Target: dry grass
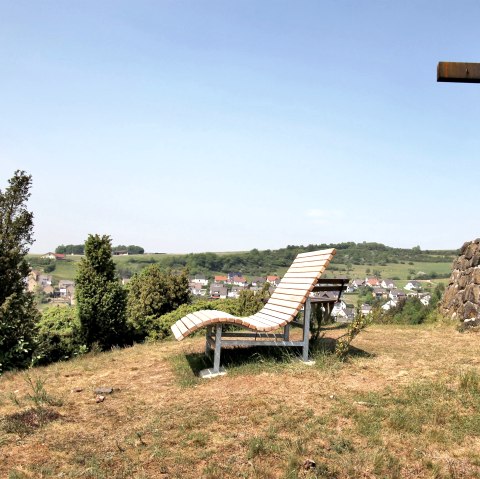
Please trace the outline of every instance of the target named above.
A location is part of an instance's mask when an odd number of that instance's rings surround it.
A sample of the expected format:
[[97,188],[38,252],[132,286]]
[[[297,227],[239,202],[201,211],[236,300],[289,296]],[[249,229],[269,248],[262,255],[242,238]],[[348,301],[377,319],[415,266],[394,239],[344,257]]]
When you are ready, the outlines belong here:
[[[319,350],[316,365],[308,367],[288,357],[256,352],[253,363],[246,355],[226,355],[229,374],[212,380],[198,380],[193,372],[203,367],[203,338],[198,337],[179,343],[169,342],[142,345],[30,370],[30,384],[23,373],[7,374],[0,378],[0,477],[13,479],[53,477],[76,478],[368,478],[480,478],[480,337],[476,334],[462,334],[449,327],[401,327],[373,326],[354,340],[358,352],[342,362]],[[32,409],[32,384],[41,384],[52,400],[48,405],[49,419],[26,430],[6,427],[16,417]],[[93,389],[100,386],[113,386],[114,392],[98,404]],[[307,458],[316,462],[316,468],[303,467]]]

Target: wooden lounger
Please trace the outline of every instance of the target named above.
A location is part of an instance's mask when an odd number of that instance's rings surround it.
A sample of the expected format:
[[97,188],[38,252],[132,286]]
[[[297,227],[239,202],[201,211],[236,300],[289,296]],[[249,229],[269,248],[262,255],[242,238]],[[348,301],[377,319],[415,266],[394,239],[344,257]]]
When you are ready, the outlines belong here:
[[[298,254],[296,258],[267,302],[260,312],[247,317],[237,317],[221,311],[213,310],[204,310],[189,314],[177,321],[171,328],[175,338],[179,341],[200,328],[207,327],[207,354],[213,346],[215,352],[214,359],[214,367],[205,377],[220,373],[220,354],[222,343],[226,345],[299,346],[303,348],[303,360],[308,362],[308,345],[310,326],[310,304],[309,297],[336,252],[334,248]],[[303,341],[289,341],[289,327],[292,322],[296,324],[295,319],[302,307],[304,309],[303,334]],[[256,333],[222,332],[222,325],[232,324],[244,327],[254,331]],[[283,327],[285,331],[281,334],[268,333]],[[226,339],[235,337],[243,339]],[[215,325],[215,334],[212,330]]]

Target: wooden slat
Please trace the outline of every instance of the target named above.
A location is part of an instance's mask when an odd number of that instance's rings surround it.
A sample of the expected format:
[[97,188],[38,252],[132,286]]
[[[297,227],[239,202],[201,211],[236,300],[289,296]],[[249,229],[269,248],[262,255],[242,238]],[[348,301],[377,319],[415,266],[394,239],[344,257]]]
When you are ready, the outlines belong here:
[[270,298],[267,304],[275,304],[281,306],[289,307],[298,310],[301,308],[301,302],[297,301],[293,301],[285,300],[274,298]]
[[279,320],[284,320],[288,321],[292,318],[293,313],[290,314],[271,310],[265,307],[259,312],[261,313],[270,316]]
[[313,272],[317,272],[319,275],[324,272],[326,268],[325,266],[319,267],[309,267],[303,266],[305,267],[292,268],[288,271],[291,272],[306,272],[304,273]]
[[202,310],[202,313],[208,317],[213,319],[222,318],[233,318],[233,316],[228,313],[222,311],[214,310]]
[[[272,329],[276,329],[283,326],[288,323],[291,319],[283,319],[276,317],[273,319],[277,320],[269,327]],[[273,316],[271,316],[261,312],[255,313],[255,317],[259,318],[272,319]]]
[[203,321],[192,313],[191,313],[187,315],[186,314],[186,318],[188,318],[194,323],[200,327],[202,324],[203,326]]
[[285,278],[280,282],[283,284],[289,284],[287,283],[294,284],[313,284],[315,281],[315,285],[317,283],[316,278],[316,276],[313,277],[308,278],[310,277],[304,278],[306,277],[290,278]]
[[275,325],[278,323],[272,319],[268,319],[259,317],[257,317],[254,315],[247,317],[246,320],[248,322],[256,321],[258,322],[262,325],[266,327],[270,327]]
[[185,325],[189,331],[193,331],[193,330],[197,329],[198,326],[191,320],[186,316],[184,316],[181,320]]
[[198,311],[194,313],[191,313],[200,319],[204,325],[207,325],[213,322],[214,320],[214,318],[212,318],[206,315],[204,310],[200,311]]
[[175,324],[178,328],[182,336],[184,336],[188,334],[188,330],[187,328],[181,320],[178,320]]
[[305,297],[307,295],[309,291],[305,291],[284,287],[279,286],[275,289],[275,293],[281,294],[292,295],[297,295],[297,296],[301,294]]
[[312,256],[320,254],[326,254],[333,255],[335,254],[335,250],[333,249],[328,249],[324,250],[320,250],[311,252],[302,253],[297,254],[297,258],[302,258],[310,256]]
[[439,62],[437,68],[437,82],[450,82],[473,83],[480,83],[480,63],[450,62]]
[[271,321],[269,321],[265,318],[259,317],[258,318],[256,314],[242,319],[242,325],[259,331],[264,331],[273,327],[276,327],[276,324]]
[[295,291],[295,293],[289,293],[285,292],[277,287],[272,294],[270,298],[276,298],[289,301],[296,302],[294,301],[301,302],[302,302],[305,297],[306,294],[302,293],[298,291]]
[[291,315],[295,314],[297,311],[298,313],[297,308],[289,307],[282,306],[271,303],[267,303],[263,309],[262,310],[262,311],[269,310],[286,314]]
[[176,324],[176,323],[171,326],[171,328],[173,333],[176,339],[179,340],[183,339],[184,336],[182,334],[180,330]]
[[282,279],[288,278],[292,278],[301,277],[313,280],[317,277],[318,273],[316,272],[305,273],[303,272],[287,272],[283,277]]
[[292,289],[301,290],[307,291],[310,287],[313,287],[313,282],[309,283],[298,283],[286,282],[282,282],[281,285],[284,288]]
[[308,263],[315,261],[322,261],[331,260],[332,256],[327,254],[325,255],[318,255],[302,258],[298,258],[291,264],[294,265]]
[[287,272],[291,272],[299,268],[306,267],[312,268],[315,267],[318,269],[320,269],[325,266],[328,262],[330,260],[319,260],[317,261],[313,261],[306,263],[298,263],[292,264],[292,265]]

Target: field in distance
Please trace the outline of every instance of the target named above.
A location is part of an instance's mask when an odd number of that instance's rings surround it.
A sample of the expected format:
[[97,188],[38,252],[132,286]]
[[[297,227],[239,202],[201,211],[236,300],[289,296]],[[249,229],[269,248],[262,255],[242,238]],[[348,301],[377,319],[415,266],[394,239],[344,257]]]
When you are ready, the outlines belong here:
[[[403,287],[409,279],[414,279],[418,277],[433,278],[435,283],[448,281],[455,252],[448,256],[443,256],[435,261],[400,261],[394,258],[395,262],[389,262],[362,264],[343,263],[341,255],[334,257],[327,272],[328,277],[364,278],[368,276],[376,276],[386,279],[392,279],[398,282],[398,287]],[[248,257],[249,252],[225,252],[221,253],[203,253],[207,258],[205,267],[197,265],[189,268],[191,274],[200,272],[211,278],[217,274],[226,274],[232,271],[240,271],[247,277],[266,275],[276,275],[283,276],[290,264],[280,265],[274,263],[264,265],[261,270],[255,270],[249,265],[240,268],[242,257]],[[165,268],[180,269],[188,262],[196,261],[203,254],[191,255],[165,254],[145,254],[137,255],[113,256],[120,277],[128,277],[149,265],[156,263]],[[77,266],[82,256],[78,255],[67,255],[65,260],[56,261],[54,270],[51,274],[56,281],[63,279],[74,279]],[[229,258],[235,258],[234,266],[240,269],[224,267],[215,269],[215,257],[225,264],[225,260]],[[33,258],[41,255],[28,255]],[[257,254],[262,255],[262,251]]]

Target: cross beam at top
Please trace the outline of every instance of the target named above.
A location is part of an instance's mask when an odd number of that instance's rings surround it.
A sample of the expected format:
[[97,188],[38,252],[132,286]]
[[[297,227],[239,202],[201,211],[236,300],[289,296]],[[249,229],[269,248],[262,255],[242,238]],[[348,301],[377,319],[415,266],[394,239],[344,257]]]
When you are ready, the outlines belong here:
[[450,82],[473,83],[480,83],[480,63],[449,62],[439,62],[437,69],[437,82]]

